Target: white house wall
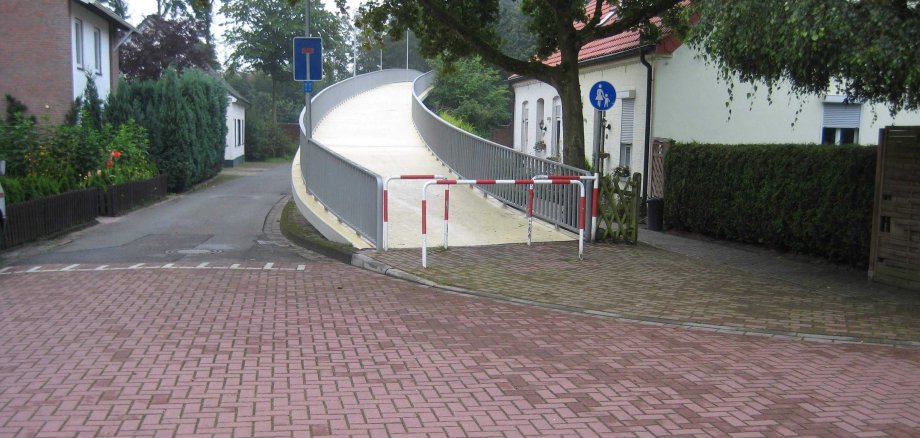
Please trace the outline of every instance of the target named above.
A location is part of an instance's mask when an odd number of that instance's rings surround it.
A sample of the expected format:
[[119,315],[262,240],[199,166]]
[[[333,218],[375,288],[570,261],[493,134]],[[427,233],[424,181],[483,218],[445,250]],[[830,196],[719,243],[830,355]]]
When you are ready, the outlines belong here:
[[[228,96],[229,103],[227,111],[227,132],[225,152],[225,162],[231,161],[236,162],[245,154],[245,107],[240,104],[233,96]],[[236,120],[242,120],[243,132],[241,132],[242,140],[241,144],[237,144],[236,133]]]
[[[513,149],[545,159],[549,155],[548,151],[535,151],[534,146],[540,136],[538,130],[539,121],[536,120],[536,105],[538,100],[542,98],[546,102],[550,102],[546,107],[551,107],[553,99],[557,94],[553,87],[545,83],[533,80],[528,80],[515,86],[514,122],[513,126],[514,138]],[[529,131],[524,145],[525,137],[522,132],[524,116],[522,112],[524,102],[528,103]],[[549,140],[549,133],[547,132],[545,140]]]
[[[757,91],[747,84],[735,83],[734,99],[726,106],[729,101],[728,86],[723,82],[719,82],[717,70],[696,57],[698,53],[684,44],[669,57],[661,57],[655,61],[653,120],[653,136],[669,138],[684,142],[694,141],[710,143],[821,143],[825,97],[821,96],[801,98],[789,94],[786,85],[773,90],[771,105],[767,90],[762,85]],[[893,119],[883,105],[862,105],[858,139],[859,144],[877,144],[879,128],[893,124],[904,125],[920,125],[920,112],[902,113]]]
[[[584,103],[583,118],[585,133],[586,159],[593,160],[594,122],[594,111],[587,99],[591,86],[598,81],[603,80],[611,83],[617,91],[618,97],[614,107],[606,113],[607,120],[611,127],[607,134],[605,151],[611,155],[604,163],[607,170],[617,167],[620,162],[620,141],[622,109],[621,97],[627,96],[635,100],[633,130],[633,145],[628,162],[631,169],[641,171],[643,156],[645,97],[646,69],[636,59],[584,68],[579,75]],[[515,84],[514,125],[514,149],[543,158],[551,156],[551,135],[552,101],[559,96],[553,87],[545,83],[534,80],[527,80]],[[544,122],[549,126],[543,138],[539,132],[537,116],[537,103],[540,98],[544,99],[545,105]],[[526,145],[521,143],[524,138],[522,132],[523,122],[522,109],[524,101],[528,102],[529,126]],[[540,138],[544,140],[547,146],[545,151],[534,151],[534,145]]]
[[609,171],[620,165],[620,144],[623,98],[634,99],[633,140],[630,156],[625,162],[633,172],[643,172],[642,167],[644,156],[644,125],[646,106],[646,80],[647,70],[635,57],[622,61],[581,68],[580,81],[582,91],[586,157],[593,162],[593,148],[595,136],[594,127],[595,110],[587,99],[592,85],[599,81],[606,81],[613,85],[617,93],[617,99],[612,108],[606,112],[606,120],[610,127],[605,133],[605,150],[610,156],[605,161],[605,171]]
[[[100,98],[104,99],[109,94],[111,86],[111,59],[110,22],[72,1],[71,6],[71,17],[70,24],[73,85],[73,94],[74,98],[82,96],[86,88],[87,80],[87,73],[91,73],[98,91]],[[74,27],[75,18],[81,20],[83,25],[83,66],[77,65],[76,52],[76,46],[77,40]],[[101,37],[101,69],[97,70],[95,64],[94,29],[99,29]]]

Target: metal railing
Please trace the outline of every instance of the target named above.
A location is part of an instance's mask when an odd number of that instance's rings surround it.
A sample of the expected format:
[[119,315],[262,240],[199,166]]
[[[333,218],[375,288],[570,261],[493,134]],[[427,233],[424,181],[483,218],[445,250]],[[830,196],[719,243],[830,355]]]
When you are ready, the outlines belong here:
[[[413,86],[412,116],[417,130],[432,151],[453,171],[465,179],[528,179],[538,175],[580,175],[591,176],[590,172],[556,162],[531,156],[487,140],[462,130],[445,121],[428,109],[423,102],[425,93],[431,86],[435,78],[434,72],[429,72],[415,79]],[[578,232],[579,193],[575,186],[555,185],[541,188],[535,192],[534,216],[550,222],[570,231]],[[526,186],[503,185],[476,186],[505,203],[523,211],[527,209],[528,195]],[[588,206],[593,201],[589,191]]]
[[[305,134],[304,114],[302,110],[300,118],[301,133],[300,146],[301,170],[307,190],[335,216],[377,247],[382,243],[383,224],[381,218],[383,181],[381,176],[350,160],[339,155],[314,139],[307,141]],[[390,83],[410,81],[422,73],[412,70],[384,70],[347,79],[326,88],[311,99],[311,119],[315,126],[332,110],[344,101],[369,90]]]

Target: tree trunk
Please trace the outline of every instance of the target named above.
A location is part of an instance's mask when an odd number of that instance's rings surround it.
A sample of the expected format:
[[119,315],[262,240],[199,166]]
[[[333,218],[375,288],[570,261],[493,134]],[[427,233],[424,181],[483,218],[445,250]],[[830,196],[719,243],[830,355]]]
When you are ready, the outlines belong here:
[[585,157],[585,134],[582,100],[579,76],[577,69],[568,77],[563,79],[557,89],[561,98],[563,122],[563,162],[568,165],[584,169]]

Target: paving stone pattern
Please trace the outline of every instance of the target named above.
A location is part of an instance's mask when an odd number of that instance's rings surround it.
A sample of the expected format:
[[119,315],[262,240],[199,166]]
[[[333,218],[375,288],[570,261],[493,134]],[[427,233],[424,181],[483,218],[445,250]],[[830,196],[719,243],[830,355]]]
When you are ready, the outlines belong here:
[[[658,436],[678,434],[724,436],[918,436],[920,432],[920,350],[883,346],[826,344],[707,332],[588,316],[447,293],[336,263],[215,269],[122,267],[86,271],[44,266],[45,273],[18,267],[0,276],[0,436]],[[521,262],[507,272],[525,273],[537,270],[539,260]],[[579,266],[576,260],[557,260],[557,265]],[[444,255],[437,255],[434,266],[445,265]]]
[[392,250],[385,253],[365,253],[376,260],[440,284],[543,303],[610,312],[633,318],[731,327],[747,330],[788,335],[809,334],[844,338],[849,341],[917,343],[920,339],[920,294],[873,284],[865,280],[846,283],[829,281],[804,281],[798,275],[793,283],[765,273],[749,272],[647,246],[596,244],[586,246],[584,260],[579,261],[574,242],[527,245],[506,245],[451,248],[447,250],[429,250],[429,268],[421,268],[420,250]]

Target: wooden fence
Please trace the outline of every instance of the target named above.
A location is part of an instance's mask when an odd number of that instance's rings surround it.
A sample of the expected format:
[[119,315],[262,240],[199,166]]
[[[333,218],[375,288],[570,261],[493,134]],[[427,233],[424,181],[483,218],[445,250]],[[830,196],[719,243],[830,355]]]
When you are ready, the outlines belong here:
[[6,248],[18,245],[41,237],[48,236],[67,230],[92,221],[97,217],[99,210],[99,199],[98,190],[94,188],[84,190],[72,191],[62,194],[40,199],[7,205],[7,219],[2,246]]
[[99,215],[104,216],[118,216],[135,208],[166,196],[167,179],[165,174],[144,181],[130,182],[109,187],[99,191]]
[[654,138],[652,148],[649,185],[648,194],[649,198],[664,198],[664,160],[667,153],[670,148],[672,142],[670,139],[658,138]]
[[8,248],[41,238],[54,235],[93,221],[99,216],[115,216],[166,196],[167,179],[166,175],[161,175],[149,180],[127,183],[109,187],[104,190],[95,188],[68,192],[55,196],[7,205],[7,219],[0,244],[0,248]]
[[920,291],[920,126],[908,127],[888,127],[881,130],[878,153],[872,235],[870,246],[870,261],[869,276],[876,281]]

